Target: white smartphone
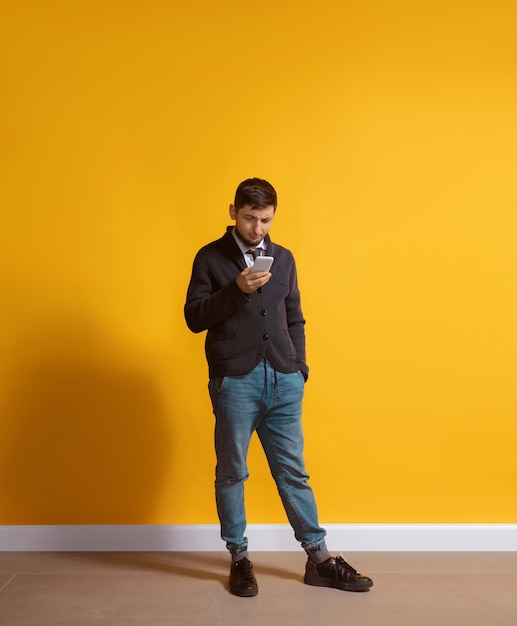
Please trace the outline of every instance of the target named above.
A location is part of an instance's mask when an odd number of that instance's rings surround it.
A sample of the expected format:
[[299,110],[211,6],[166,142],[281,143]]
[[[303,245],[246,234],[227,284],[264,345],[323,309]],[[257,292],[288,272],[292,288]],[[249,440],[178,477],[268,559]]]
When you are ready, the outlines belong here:
[[250,272],[260,272],[269,271],[274,260],[274,257],[268,256],[258,256],[255,260]]

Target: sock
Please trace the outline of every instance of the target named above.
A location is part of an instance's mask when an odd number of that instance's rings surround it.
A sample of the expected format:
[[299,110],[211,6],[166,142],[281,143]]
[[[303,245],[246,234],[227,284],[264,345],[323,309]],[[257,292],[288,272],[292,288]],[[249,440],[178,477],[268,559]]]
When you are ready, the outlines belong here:
[[331,555],[327,549],[328,548],[322,548],[324,549],[309,552],[307,553],[310,560],[317,565],[321,564],[331,558]]
[[232,559],[232,564],[236,563],[238,561],[243,559],[244,558],[248,558],[249,560],[249,555],[248,551],[244,551],[236,554],[232,553],[231,555]]

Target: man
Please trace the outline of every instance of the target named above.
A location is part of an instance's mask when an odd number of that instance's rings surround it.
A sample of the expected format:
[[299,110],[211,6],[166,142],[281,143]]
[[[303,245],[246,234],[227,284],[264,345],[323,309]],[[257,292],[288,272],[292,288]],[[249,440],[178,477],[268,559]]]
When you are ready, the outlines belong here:
[[[365,591],[373,585],[373,580],[360,574],[340,557],[332,557],[325,546],[325,529],[319,526],[315,500],[304,465],[301,417],[304,385],[309,375],[305,357],[304,319],[301,308],[294,257],[289,250],[272,242],[268,233],[276,214],[277,196],[272,185],[263,179],[253,178],[243,181],[237,188],[234,204],[230,204],[230,216],[236,226],[229,226],[223,237],[203,247],[195,258],[185,306],[185,316],[188,327],[194,332],[207,331],[205,349],[209,370],[209,390],[215,417],[216,481],[216,503],[221,526],[221,536],[231,554],[230,591],[239,597],[257,596],[258,588],[248,552],[244,498],[244,483],[248,477],[246,461],[251,435],[257,431],[295,537],[308,554],[304,583],[353,591]],[[252,267],[257,254],[275,257],[271,271],[253,272]]]

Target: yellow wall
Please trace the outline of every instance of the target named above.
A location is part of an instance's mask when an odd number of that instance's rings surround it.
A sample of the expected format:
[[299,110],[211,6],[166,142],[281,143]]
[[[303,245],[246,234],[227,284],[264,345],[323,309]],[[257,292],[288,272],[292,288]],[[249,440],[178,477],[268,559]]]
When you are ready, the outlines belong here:
[[[269,178],[278,189],[280,204],[272,235],[296,253],[307,325],[310,378],[305,403],[306,456],[323,523],[517,523],[516,483],[517,259],[517,98],[516,5],[512,0],[364,1],[331,0],[191,1],[30,1],[1,4],[0,234],[0,524],[143,523],[215,523],[211,408],[207,397],[203,337],[190,334],[184,325],[182,308],[193,256],[201,245],[223,234],[235,185],[248,175]],[[250,523],[286,521],[256,441],[252,447],[247,497]]]

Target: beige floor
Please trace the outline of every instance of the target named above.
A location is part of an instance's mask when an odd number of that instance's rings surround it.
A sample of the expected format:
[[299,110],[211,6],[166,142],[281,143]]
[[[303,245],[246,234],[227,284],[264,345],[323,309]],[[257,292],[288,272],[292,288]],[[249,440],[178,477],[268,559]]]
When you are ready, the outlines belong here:
[[368,593],[352,593],[303,585],[302,580],[305,561],[303,553],[254,553],[253,559],[260,590],[257,598],[236,598],[227,592],[228,556],[224,553],[0,553],[0,625],[5,626],[37,625],[68,626],[227,626],[244,624],[248,626],[322,626],[334,624],[367,626],[517,626],[517,553],[359,553],[344,555],[356,568],[375,579],[375,587]]

